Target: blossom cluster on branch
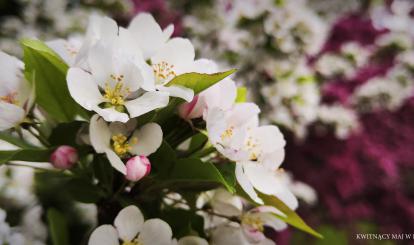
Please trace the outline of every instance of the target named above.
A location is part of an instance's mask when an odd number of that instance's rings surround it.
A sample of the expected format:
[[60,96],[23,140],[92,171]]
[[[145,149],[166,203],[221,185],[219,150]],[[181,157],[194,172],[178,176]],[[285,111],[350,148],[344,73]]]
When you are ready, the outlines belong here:
[[[23,61],[4,52],[0,52],[0,63],[2,67],[0,90],[0,139],[6,144],[0,152],[0,164],[36,168],[35,187],[37,197],[32,200],[33,205],[43,205],[50,239],[56,244],[63,239],[63,244],[76,243],[70,239],[86,239],[90,245],[139,244],[234,244],[273,244],[272,239],[266,237],[266,229],[282,230],[289,224],[316,236],[321,236],[301,220],[294,211],[298,206],[297,196],[301,196],[300,188],[280,166],[284,158],[285,139],[277,126],[259,124],[260,109],[256,104],[246,101],[246,88],[237,86],[230,76],[235,70],[223,70],[211,59],[195,59],[195,50],[189,39],[171,36],[175,26],[169,25],[163,30],[149,13],[140,13],[132,19],[127,27],[120,26],[111,18],[92,14],[85,34],[76,38],[56,39],[45,42],[34,39],[22,39]],[[86,227],[98,226],[87,239],[88,230],[78,238],[70,236],[71,225],[78,222],[70,214],[82,204],[95,204],[86,208],[95,208],[95,218],[80,211]]]

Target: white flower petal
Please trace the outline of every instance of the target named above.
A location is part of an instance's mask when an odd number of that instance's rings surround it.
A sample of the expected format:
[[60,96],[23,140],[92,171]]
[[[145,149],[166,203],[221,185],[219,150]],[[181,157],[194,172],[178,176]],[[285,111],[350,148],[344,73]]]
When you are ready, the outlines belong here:
[[91,48],[88,53],[88,64],[92,75],[97,83],[103,88],[106,82],[108,82],[111,72],[113,72],[113,59],[112,48],[107,43],[99,42]]
[[147,92],[141,96],[134,100],[128,101],[124,104],[127,109],[131,118],[134,118],[139,116],[156,109],[164,107],[169,104],[168,103],[169,99],[168,93],[155,91],[157,92]]
[[152,64],[157,64],[161,62],[166,62],[171,65],[174,65],[174,70],[177,74],[181,74],[190,71],[193,66],[194,59],[195,55],[194,47],[188,39],[180,38],[173,38],[166,43],[157,53],[156,55],[151,58]]
[[204,239],[199,237],[193,236],[185,236],[187,237],[183,237],[178,241],[178,245],[208,245],[208,242]]
[[267,154],[265,154],[261,157],[260,161],[262,165],[272,171],[274,171],[278,169],[282,163],[285,157],[285,149],[283,148],[280,149],[275,151]]
[[243,164],[241,163],[236,163],[236,167],[235,171],[236,175],[236,178],[238,182],[242,188],[249,196],[253,200],[258,203],[262,204],[263,202],[258,196],[255,190],[254,189],[252,184],[245,173],[243,169]]
[[270,195],[274,195],[292,209],[296,209],[298,205],[298,202],[296,198],[292,193],[283,178],[278,176],[276,172],[269,171],[268,169],[258,164],[254,163],[245,163],[244,166],[244,171],[254,188],[263,193]]
[[118,236],[118,234],[116,230],[113,226],[109,225],[102,225],[95,229],[91,235],[88,242],[88,245],[119,245]]
[[25,112],[23,109],[16,105],[8,103],[2,102],[0,100],[0,131],[6,130],[12,128],[16,126],[23,120],[25,116]]
[[93,79],[93,77],[88,73],[79,68],[70,68],[67,74],[67,82],[69,91],[73,99],[79,104],[87,110],[91,110],[99,104],[104,101],[102,96],[98,88],[98,86]]
[[278,218],[274,215],[270,213],[262,213],[258,214],[261,219],[265,224],[266,226],[270,226],[272,228],[277,231],[281,231],[287,228],[287,224]]
[[132,146],[132,150],[131,148],[130,152],[136,155],[142,155],[147,156],[153,153],[158,149],[162,142],[163,137],[163,133],[161,128],[158,124],[154,123],[148,123],[143,126],[139,129],[135,131],[132,137],[137,139],[137,143],[133,145]]
[[103,119],[99,117],[100,116],[96,114],[91,118],[90,122],[89,131],[90,141],[93,147],[97,153],[103,153],[110,148],[110,145],[111,133],[107,124]]
[[247,239],[243,233],[240,227],[236,227],[224,225],[219,226],[213,230],[211,244],[214,245],[249,245],[251,244]]
[[145,222],[139,235],[138,240],[140,242],[143,244],[149,244],[166,245],[170,245],[172,241],[172,231],[169,225],[164,221],[160,219],[150,219],[146,221]]
[[194,91],[191,89],[183,86],[173,85],[171,86],[162,86],[158,87],[159,91],[165,92],[169,93],[169,96],[174,97],[178,97],[183,99],[187,101],[187,102],[191,102],[194,96]]
[[141,212],[136,206],[131,205],[127,207],[126,207],[120,211],[114,221],[114,225],[116,228],[118,232],[120,238],[124,241],[132,241],[142,229],[143,228],[144,220],[143,214]]
[[113,167],[118,171],[125,175],[126,175],[126,167],[125,165],[117,154],[113,151],[109,149],[108,148],[105,152],[108,159],[112,166]]
[[96,106],[92,109],[96,112],[101,116],[103,117],[105,121],[110,122],[119,122],[126,123],[129,119],[129,118],[128,114],[115,110],[113,107],[109,108],[105,108],[103,109],[97,106]]
[[168,40],[169,36],[170,29],[167,29],[165,35],[158,24],[152,16],[152,15],[145,13],[141,13],[136,16],[130,23],[128,28],[135,37],[135,38],[142,50],[144,58],[147,59],[150,57]]
[[265,153],[270,153],[279,150],[284,147],[286,143],[282,134],[277,126],[271,125],[265,125],[267,126],[262,126],[251,129],[250,133],[258,142],[262,151]]
[[20,60],[13,56],[11,56],[1,51],[0,52],[0,66],[2,70],[0,74],[0,96],[6,95],[10,93],[18,91],[22,76],[22,71],[24,64]]

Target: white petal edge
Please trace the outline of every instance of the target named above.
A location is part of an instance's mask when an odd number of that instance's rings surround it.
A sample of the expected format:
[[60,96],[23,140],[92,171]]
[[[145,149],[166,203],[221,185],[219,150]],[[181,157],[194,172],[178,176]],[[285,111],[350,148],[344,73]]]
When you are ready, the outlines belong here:
[[90,121],[89,130],[90,141],[93,147],[97,153],[103,153],[110,148],[110,145],[111,133],[107,124],[103,119],[98,116],[100,115],[95,114],[91,119]]
[[119,157],[115,152],[109,149],[108,148],[105,152],[108,159],[112,166],[113,167],[118,171],[125,175],[126,175],[126,167],[125,165]]
[[92,75],[86,72],[79,68],[70,68],[67,74],[67,82],[69,91],[73,99],[79,104],[87,110],[91,110],[99,104],[104,101],[96,83],[93,79]]
[[136,155],[141,155],[148,156],[156,151],[160,146],[162,142],[163,137],[163,133],[161,127],[156,123],[148,123],[143,126],[139,129],[134,132],[133,137],[134,138],[135,136],[137,140],[137,144],[132,145],[132,150],[131,148],[130,152]]
[[114,221],[114,225],[116,228],[118,232],[120,238],[124,241],[130,242],[131,241],[137,236],[138,232],[140,232],[144,223],[144,218],[142,213],[138,207],[131,205],[127,207],[126,207],[120,211]]
[[118,238],[118,234],[116,230],[113,226],[109,225],[102,225],[95,229],[91,235],[88,242],[88,245],[119,245]]
[[146,92],[146,93],[134,100],[129,101],[125,103],[125,107],[126,107],[129,113],[131,118],[134,118],[139,116],[156,109],[164,107],[168,105],[169,99],[168,93],[162,92]]
[[172,231],[170,226],[165,221],[155,218],[157,219],[150,219],[146,221],[145,222],[138,238],[138,241],[144,244],[170,245],[172,241]]

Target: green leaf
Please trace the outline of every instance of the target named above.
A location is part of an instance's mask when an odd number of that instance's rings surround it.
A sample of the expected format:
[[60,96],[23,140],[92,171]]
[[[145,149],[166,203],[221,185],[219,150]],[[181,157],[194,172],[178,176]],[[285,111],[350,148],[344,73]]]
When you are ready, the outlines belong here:
[[24,52],[25,74],[26,79],[35,87],[36,102],[52,117],[59,122],[68,122],[74,120],[77,114],[86,118],[88,115],[86,111],[71,98],[66,81],[66,74],[68,67],[57,54],[56,54],[42,42],[38,40],[25,39],[21,41]]
[[170,172],[176,160],[176,156],[175,152],[171,147],[166,141],[163,141],[161,145],[155,153],[151,154],[149,158],[154,172],[158,173],[159,177],[161,178],[165,178]]
[[170,209],[164,211],[161,218],[169,224],[174,232],[174,237],[178,238],[178,239],[184,236],[191,235],[201,236],[205,236],[204,231],[204,219],[200,216],[189,210],[179,209]]
[[73,200],[78,201],[84,203],[96,203],[99,199],[103,197],[103,194],[101,190],[96,186],[86,179],[82,178],[71,178],[67,183],[65,192],[66,191],[67,191],[69,195]]
[[199,159],[195,158],[186,158],[184,159],[180,159],[175,162],[175,165],[170,175],[170,177],[173,182],[184,183],[188,188],[195,187],[199,187],[199,184],[205,184],[206,187],[212,186],[215,184],[220,184],[227,188],[227,190],[233,193],[235,192],[234,186],[230,185],[217,168],[212,164],[208,162],[204,162]]
[[110,195],[112,192],[112,188],[114,176],[114,173],[113,168],[106,157],[105,157],[101,154],[97,154],[99,155],[94,155],[94,158],[92,164],[93,172],[98,181],[98,185],[102,186]]
[[21,160],[19,161],[40,162],[48,162],[52,150],[50,149],[20,149],[18,150],[0,151],[0,165],[10,161]]
[[0,132],[0,140],[6,141],[7,142],[18,147],[27,149],[28,148],[37,148],[37,147],[30,144],[8,133],[4,132]]
[[195,94],[197,94],[208,88],[218,82],[222,80],[236,71],[236,69],[233,69],[228,71],[210,74],[193,73],[187,73],[177,76],[169,82],[166,86],[170,86],[175,85],[183,86],[189,88],[193,90]]
[[246,102],[247,94],[247,88],[243,86],[244,87],[239,87],[237,88],[237,92],[236,103],[241,103]]
[[78,146],[77,145],[76,141],[78,134],[78,133],[81,128],[85,123],[86,122],[76,121],[72,121],[74,122],[66,123],[62,123],[53,129],[49,139],[50,144],[57,146],[62,145]]
[[286,217],[284,217],[277,215],[281,220],[297,228],[314,236],[319,238],[323,238],[323,236],[314,230],[309,226],[292,210],[276,197],[274,196],[268,195],[258,192],[257,192],[259,197],[263,200],[264,204],[276,207],[278,209],[286,215]]
[[69,245],[67,223],[64,215],[57,210],[53,208],[49,208],[47,212],[47,219],[51,237],[53,245]]

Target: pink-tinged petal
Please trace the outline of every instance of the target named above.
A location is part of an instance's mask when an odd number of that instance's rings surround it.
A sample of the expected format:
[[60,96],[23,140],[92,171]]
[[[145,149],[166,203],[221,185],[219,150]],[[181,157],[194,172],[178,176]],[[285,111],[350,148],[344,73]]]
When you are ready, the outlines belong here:
[[53,165],[55,168],[62,169],[68,169],[72,167],[78,160],[79,159],[78,154],[76,149],[70,146],[64,145],[63,146],[59,146],[51,155],[50,157],[50,161]]
[[190,120],[192,119],[201,117],[203,114],[203,109],[198,106],[197,105],[201,103],[199,99],[199,96],[194,96],[193,100],[192,101],[188,103],[184,103],[179,106],[178,111],[180,117],[186,120]]
[[242,224],[242,230],[246,237],[250,242],[257,243],[265,239],[265,235],[259,230],[252,227],[251,226]]
[[126,179],[127,179],[134,182],[138,181],[149,174],[151,170],[151,166],[150,162],[148,158],[144,156],[135,156],[128,160],[126,164]]

